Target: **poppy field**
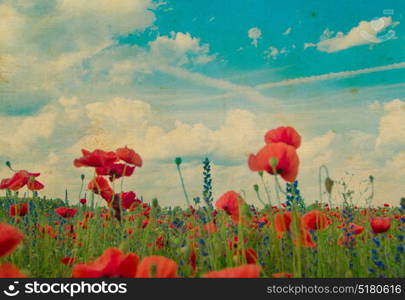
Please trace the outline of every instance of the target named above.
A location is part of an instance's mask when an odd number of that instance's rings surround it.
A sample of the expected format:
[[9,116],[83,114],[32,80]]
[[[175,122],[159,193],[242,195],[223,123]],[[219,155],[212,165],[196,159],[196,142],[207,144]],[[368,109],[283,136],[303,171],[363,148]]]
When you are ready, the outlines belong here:
[[[159,277],[165,278],[182,277],[297,277],[314,278],[337,277],[405,277],[404,235],[405,231],[405,198],[397,198],[397,207],[387,204],[376,206],[372,204],[373,192],[368,198],[366,206],[355,206],[352,191],[344,189],[339,198],[330,196],[337,185],[346,185],[328,177],[320,178],[320,199],[303,199],[297,179],[300,162],[297,150],[301,144],[300,134],[293,127],[280,127],[267,131],[262,148],[248,157],[246,172],[257,172],[259,181],[252,187],[258,199],[248,199],[237,189],[222,192],[218,199],[213,198],[210,159],[203,160],[201,169],[204,175],[202,195],[189,196],[182,172],[182,157],[174,158],[173,165],[179,178],[179,187],[184,193],[184,207],[164,207],[159,204],[159,199],[144,199],[138,196],[142,191],[133,191],[123,183],[126,177],[136,176],[135,170],[143,165],[142,155],[127,146],[112,151],[96,150],[83,150],[72,163],[72,168],[80,168],[84,171],[81,177],[82,187],[76,199],[46,199],[46,188],[40,178],[40,173],[14,169],[15,162],[6,162],[11,176],[1,181],[0,214],[0,277],[41,277],[48,278],[71,277],[79,278],[100,277],[138,277],[142,278]],[[369,186],[373,190],[373,177],[369,177]],[[267,184],[263,178],[271,179],[272,185]]]

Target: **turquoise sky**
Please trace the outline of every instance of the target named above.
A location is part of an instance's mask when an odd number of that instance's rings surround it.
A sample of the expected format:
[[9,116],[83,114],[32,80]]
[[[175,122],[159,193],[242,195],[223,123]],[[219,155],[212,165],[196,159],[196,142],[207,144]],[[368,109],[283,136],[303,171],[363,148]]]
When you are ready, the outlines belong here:
[[[209,53],[216,56],[210,63],[195,65],[189,64],[183,65],[187,70],[200,73],[213,78],[224,79],[236,84],[252,86],[295,78],[383,66],[405,61],[404,40],[404,26],[395,26],[395,38],[379,43],[370,43],[330,53],[320,51],[313,47],[304,49],[304,43],[318,43],[325,29],[346,34],[361,21],[369,21],[382,17],[392,17],[392,21],[402,23],[405,5],[403,1],[340,1],[337,6],[327,1],[267,1],[263,0],[247,1],[194,1],[166,1],[153,10],[156,17],[155,22],[149,27],[126,34],[116,34],[112,37],[116,42],[108,48],[119,48],[125,45],[136,46],[147,49],[149,43],[158,37],[168,35],[172,32],[190,33],[192,37],[199,38],[201,43],[209,45]],[[313,103],[315,107],[321,107],[361,105],[377,99],[383,101],[398,97],[405,90],[402,85],[405,72],[403,68],[325,81],[319,81],[261,90],[263,95],[280,99],[288,105],[305,102],[307,106]],[[124,87],[116,87],[113,92],[127,96],[135,93],[146,98],[151,102],[170,110],[171,106],[154,87],[158,87],[170,93],[206,97],[217,95],[221,91],[158,72],[144,76],[136,76]],[[40,91],[16,91],[12,93],[3,92],[1,96],[6,104],[0,108],[3,114],[31,114],[53,99],[56,95]],[[177,107],[182,110],[209,109],[219,109],[223,103],[231,106],[229,99],[217,101],[186,101]],[[76,85],[71,78],[59,87],[65,95],[89,92],[90,97],[99,97],[92,91],[86,91],[82,84]],[[258,28],[261,32],[256,48],[248,36],[249,28]],[[273,58],[265,57],[270,46],[280,51],[285,48],[285,53],[280,53]],[[39,1],[35,8],[38,14],[47,14],[45,1]],[[370,92],[362,89],[377,86],[393,85],[389,88]],[[254,105],[235,98],[232,103],[249,107]],[[332,96],[341,99],[337,101],[325,101]],[[82,60],[81,68],[86,69],[86,60]],[[375,35],[384,37],[385,31]],[[51,48],[54,41],[46,41]],[[56,41],[64,36],[55,36]],[[22,87],[25,82],[18,82]],[[87,78],[82,74],[83,81]]]
[[[370,155],[364,164],[369,172],[379,172],[405,151],[405,141],[401,140],[402,105],[405,91],[405,1],[325,1],[215,0],[211,1],[195,0],[179,1],[125,0],[113,2],[106,0],[57,0],[43,0],[28,2],[21,0],[0,0],[0,122],[2,126],[0,159],[27,162],[32,157],[25,152],[30,149],[34,160],[65,161],[68,168],[76,150],[86,146],[102,147],[115,136],[114,143],[129,144],[145,152],[164,141],[167,149],[160,154],[146,155],[156,166],[145,173],[153,177],[160,163],[168,164],[179,154],[194,167],[205,156],[211,156],[218,165],[245,167],[246,153],[258,150],[259,144],[245,137],[259,133],[258,141],[264,129],[284,125],[292,125],[300,131],[306,142],[315,139],[317,146],[307,146],[306,151],[315,166],[319,158],[330,151],[337,151],[332,161],[341,167],[347,157],[342,154],[358,147]],[[219,140],[228,141],[241,151],[238,156]],[[353,134],[364,139],[364,145],[350,144]],[[200,135],[210,141],[199,146]],[[76,185],[72,174],[62,173]]]

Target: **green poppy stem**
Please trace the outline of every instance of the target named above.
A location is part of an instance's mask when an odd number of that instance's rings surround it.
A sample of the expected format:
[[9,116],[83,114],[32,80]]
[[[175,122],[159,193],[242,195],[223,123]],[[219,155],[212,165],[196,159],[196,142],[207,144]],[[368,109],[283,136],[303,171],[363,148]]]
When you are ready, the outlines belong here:
[[180,164],[176,164],[182,187],[183,191],[186,201],[188,207],[190,206],[190,202],[188,196],[185,186],[183,178],[180,167]]

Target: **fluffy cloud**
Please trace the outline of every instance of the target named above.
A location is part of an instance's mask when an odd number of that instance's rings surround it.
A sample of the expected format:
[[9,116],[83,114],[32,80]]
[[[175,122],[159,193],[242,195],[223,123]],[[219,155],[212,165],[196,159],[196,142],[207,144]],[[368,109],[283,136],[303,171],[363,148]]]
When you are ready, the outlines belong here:
[[311,43],[305,43],[304,48],[316,46],[319,51],[330,53],[347,49],[356,46],[370,44],[380,43],[395,36],[395,32],[392,28],[393,24],[391,17],[382,17],[378,19],[370,21],[361,21],[358,26],[354,27],[346,34],[342,32],[337,32],[336,34],[328,29],[325,30],[321,37],[319,42],[315,44]]
[[[70,74],[68,70],[82,62],[86,59],[115,44],[115,38],[120,35],[142,31],[153,24],[155,17],[153,11],[158,5],[149,0],[125,0],[119,1],[103,0],[75,1],[77,0],[55,1],[44,0],[38,1],[4,0],[0,6],[0,46],[2,50],[2,60],[5,60],[5,72],[9,88],[15,90],[51,92],[65,84]],[[25,83],[22,87],[21,82]]]
[[[380,119],[379,126],[379,135],[376,141],[376,147],[389,146],[395,146],[402,145],[402,147],[405,147],[405,102],[398,99],[394,100],[379,106],[383,106],[383,115]],[[375,110],[376,105],[372,106]]]
[[252,40],[251,42],[253,46],[257,48],[258,46],[258,40],[261,38],[262,34],[261,30],[257,27],[253,27],[248,30],[248,38]]
[[289,35],[291,33],[292,29],[291,27],[287,28],[283,33],[283,35]]
[[188,33],[175,32],[171,32],[170,36],[160,36],[155,40],[149,43],[152,59],[154,61],[159,60],[155,63],[159,64],[163,59],[165,64],[183,65],[192,62],[197,64],[206,63],[214,59],[215,56],[209,55],[209,44],[200,44],[200,39],[193,37]]
[[[201,195],[202,173],[201,159],[208,156],[213,162],[214,196],[218,197],[227,190],[232,189],[244,192],[249,202],[258,204],[251,186],[259,181],[257,174],[250,172],[246,164],[248,154],[258,151],[263,145],[263,135],[271,125],[258,120],[255,114],[246,110],[237,109],[227,110],[219,127],[211,128],[200,122],[188,123],[176,120],[162,124],[159,120],[168,120],[166,115],[142,100],[121,98],[114,98],[102,102],[84,103],[77,97],[64,98],[47,105],[35,115],[26,117],[13,117],[1,118],[3,131],[0,135],[1,150],[0,154],[1,160],[11,160],[16,170],[21,168],[42,172],[42,179],[46,185],[46,195],[62,197],[66,187],[75,198],[80,184],[79,176],[82,172],[90,176],[90,170],[73,168],[72,162],[75,157],[80,156],[80,148],[112,150],[124,145],[135,148],[145,160],[144,166],[136,170],[135,177],[127,179],[124,187],[134,189],[147,200],[157,196],[164,205],[180,205],[184,204],[173,160],[177,156],[182,156],[184,160],[183,166],[186,184],[191,196]],[[381,126],[379,136],[359,131],[352,131],[339,133],[328,131],[311,137],[305,129],[301,130],[303,143],[298,152],[301,162],[299,178],[304,196],[309,203],[318,198],[318,168],[323,164],[327,165],[334,179],[344,178],[349,173],[354,173],[352,183],[360,184],[372,174],[376,179],[376,203],[390,202],[395,203],[401,195],[400,175],[392,176],[401,168],[404,152],[398,151],[394,153],[374,149],[375,142],[386,130]],[[384,125],[386,116],[401,109],[403,103],[398,99],[382,104],[383,110],[380,120]],[[0,169],[0,176],[9,176],[10,171],[4,167]],[[333,201],[341,201],[337,192]],[[271,176],[266,176],[266,181],[272,184]],[[392,199],[385,199],[387,194]]]

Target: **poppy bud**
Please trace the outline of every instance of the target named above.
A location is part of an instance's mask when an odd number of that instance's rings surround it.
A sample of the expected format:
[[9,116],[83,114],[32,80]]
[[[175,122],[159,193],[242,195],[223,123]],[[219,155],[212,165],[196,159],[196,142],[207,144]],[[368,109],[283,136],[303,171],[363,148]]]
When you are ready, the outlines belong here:
[[85,179],[85,175],[83,174],[81,174],[81,180],[83,181]]
[[152,207],[157,208],[159,206],[158,199],[157,198],[153,198],[152,201]]
[[325,185],[326,191],[330,194],[331,194],[334,183],[334,182],[331,178],[327,177],[325,180]]
[[182,158],[180,157],[176,157],[175,160],[175,164],[179,166],[182,162]]
[[259,186],[256,184],[255,185],[254,183],[253,188],[257,193],[259,190]]

